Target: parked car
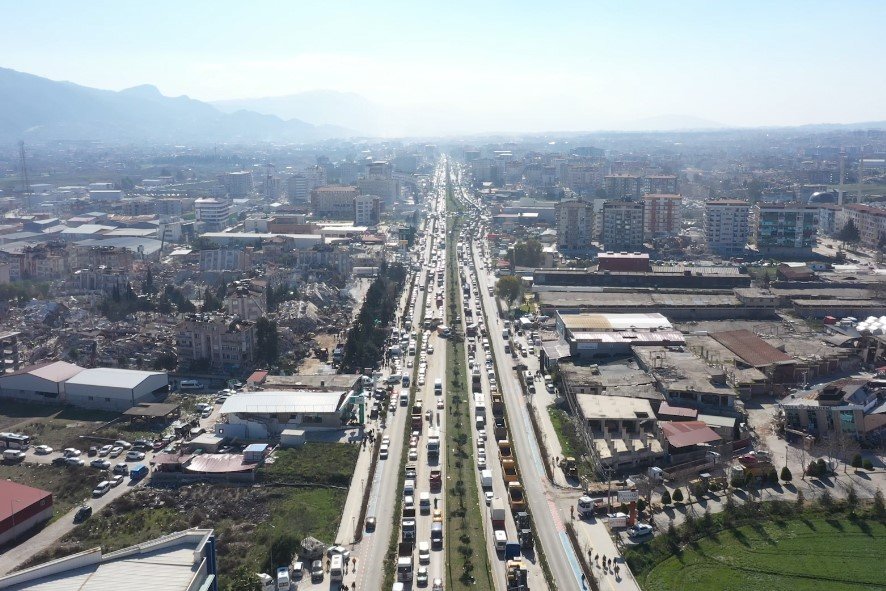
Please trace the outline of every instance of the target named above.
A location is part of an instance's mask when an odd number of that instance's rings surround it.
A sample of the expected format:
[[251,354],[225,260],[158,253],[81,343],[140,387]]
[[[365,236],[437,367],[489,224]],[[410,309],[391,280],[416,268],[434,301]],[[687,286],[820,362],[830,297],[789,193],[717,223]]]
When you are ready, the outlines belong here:
[[111,463],[105,459],[99,458],[90,462],[90,465],[95,468],[106,470],[111,468]]
[[67,458],[63,456],[58,456],[60,457],[53,458],[51,464],[57,466],[64,466],[68,464],[68,458]]
[[97,456],[98,452],[98,447],[94,446],[90,446],[88,449],[88,456],[91,457]]
[[91,516],[92,512],[92,507],[88,505],[82,505],[78,510],[74,518],[74,522],[77,523],[81,522],[87,519]]
[[62,453],[67,458],[78,457],[83,453],[75,448],[65,448]]
[[77,457],[69,457],[65,459],[68,466],[85,466],[86,462],[82,459]]
[[92,492],[92,497],[100,497],[107,493],[110,489],[112,485],[110,481],[101,481]]
[[126,453],[126,461],[140,461],[145,459],[145,453],[138,451],[132,450]]
[[113,445],[116,446],[120,447],[127,450],[131,448],[132,444],[124,440],[116,440]]
[[3,460],[10,462],[19,462],[24,460],[26,456],[25,451],[8,449],[3,451]]
[[375,530],[376,526],[376,518],[372,516],[366,518],[365,527],[366,532],[371,532]]
[[112,487],[116,487],[123,483],[124,481],[124,476],[118,474],[118,475],[113,476],[111,480],[110,479],[111,485]]
[[53,452],[53,448],[49,446],[45,445],[37,445],[34,449],[35,453],[39,455],[45,455],[49,454]]
[[98,450],[98,454],[101,458],[102,457],[108,456],[111,451],[114,447],[111,445],[104,445]]
[[628,536],[635,539],[650,535],[653,533],[653,529],[651,525],[641,523],[637,523],[637,524],[628,529]]

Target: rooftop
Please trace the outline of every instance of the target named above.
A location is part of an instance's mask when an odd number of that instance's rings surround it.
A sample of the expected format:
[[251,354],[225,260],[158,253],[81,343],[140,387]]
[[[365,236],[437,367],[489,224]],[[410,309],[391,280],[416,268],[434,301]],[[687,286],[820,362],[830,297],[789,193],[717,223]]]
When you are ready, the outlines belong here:
[[28,486],[9,480],[0,480],[0,498],[7,502],[0,502],[0,523],[10,518],[13,514],[41,500],[52,496],[51,492]]
[[85,369],[67,381],[68,384],[74,384],[103,387],[125,388],[130,389],[135,388],[150,377],[159,376],[167,377],[166,372],[156,372],[133,370],[114,368],[94,368],[90,369]]
[[356,382],[360,379],[360,375],[354,374],[331,374],[297,374],[289,376],[272,375],[268,375],[262,383],[262,386],[266,388],[276,388],[315,389],[319,388],[336,389],[340,390],[353,388]]
[[791,357],[768,343],[749,330],[741,329],[740,330],[712,333],[711,337],[731,351],[749,365],[753,367],[761,367],[774,364],[794,361]]
[[49,381],[59,383],[63,382],[75,376],[85,369],[74,364],[60,361],[55,362],[41,363],[23,368],[13,374],[6,375],[17,375],[28,374]]
[[680,448],[718,441],[722,438],[702,421],[686,421],[672,422],[666,421],[660,423],[661,429],[669,444],[673,447]]
[[655,418],[650,402],[646,399],[617,396],[578,394],[576,398],[583,416],[586,420],[605,419],[618,419],[639,420]]
[[673,330],[672,326],[666,317],[661,314],[655,313],[610,314],[557,314],[558,319],[568,331],[602,331],[637,330],[649,330],[658,329]]
[[221,407],[220,414],[245,413],[249,414],[302,413],[333,413],[338,411],[347,396],[347,392],[340,391],[332,392],[303,391],[277,391],[243,392],[230,396]]

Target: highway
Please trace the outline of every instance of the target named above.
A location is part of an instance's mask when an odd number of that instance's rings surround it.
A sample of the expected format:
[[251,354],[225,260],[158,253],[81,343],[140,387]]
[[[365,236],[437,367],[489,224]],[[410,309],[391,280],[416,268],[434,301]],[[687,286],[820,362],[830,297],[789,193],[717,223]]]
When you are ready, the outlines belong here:
[[[514,452],[517,457],[528,503],[533,516],[533,525],[538,536],[553,577],[553,582],[558,589],[582,589],[582,573],[568,537],[549,482],[546,476],[521,387],[513,369],[510,355],[504,351],[505,340],[501,338],[503,324],[499,316],[494,297],[487,288],[495,285],[495,278],[487,271],[485,262],[482,257],[482,229],[473,236],[472,253],[474,266],[477,271],[479,300],[482,306],[499,378],[499,389],[503,393],[509,419]],[[460,186],[458,190],[464,200],[472,201],[468,187]]]

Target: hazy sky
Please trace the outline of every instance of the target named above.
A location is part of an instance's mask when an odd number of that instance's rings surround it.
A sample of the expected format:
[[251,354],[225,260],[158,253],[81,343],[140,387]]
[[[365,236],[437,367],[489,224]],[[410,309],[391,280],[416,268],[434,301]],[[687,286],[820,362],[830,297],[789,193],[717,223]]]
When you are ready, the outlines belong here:
[[886,1],[653,1],[469,1],[226,1],[30,1],[1,3],[4,26],[0,39],[0,66],[99,88],[120,89],[149,82],[168,95],[184,94],[204,100],[280,95],[318,88],[356,92],[379,104],[420,113],[455,130],[566,130],[630,127],[638,120],[665,115],[698,117],[730,125],[789,125],[816,122],[849,122],[886,119],[886,82],[882,60],[886,52]]

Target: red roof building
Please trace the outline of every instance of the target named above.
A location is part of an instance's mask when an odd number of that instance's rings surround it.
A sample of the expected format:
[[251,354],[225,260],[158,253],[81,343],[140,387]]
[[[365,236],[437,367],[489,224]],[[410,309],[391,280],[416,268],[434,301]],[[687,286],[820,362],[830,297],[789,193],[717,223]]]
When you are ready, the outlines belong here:
[[691,447],[698,445],[720,441],[722,438],[702,421],[690,421],[668,422],[660,422],[661,430],[669,446],[670,453],[679,453],[689,451]]
[[8,480],[0,480],[0,546],[14,539],[51,518],[53,514],[53,498],[50,492],[24,485]]

